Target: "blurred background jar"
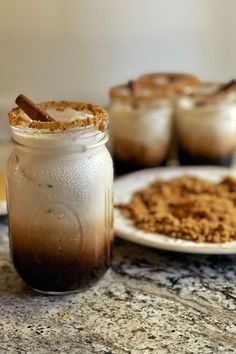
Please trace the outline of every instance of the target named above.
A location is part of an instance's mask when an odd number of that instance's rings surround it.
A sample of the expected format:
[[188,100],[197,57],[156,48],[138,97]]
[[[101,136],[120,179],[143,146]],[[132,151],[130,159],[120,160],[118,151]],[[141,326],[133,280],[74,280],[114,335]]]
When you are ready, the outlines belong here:
[[127,84],[113,87],[110,90],[110,116],[112,135],[112,146],[115,169],[117,175],[145,168],[164,165],[167,159],[171,139],[172,107],[171,102],[168,96],[164,92],[156,91],[147,87],[143,87],[136,81],[132,81]]
[[177,99],[176,106],[176,129],[179,161],[181,165],[213,165],[230,166],[232,162],[236,143],[236,85],[234,80],[226,84],[213,83],[202,83],[194,87],[187,91]]
[[177,151],[175,113],[176,100],[177,96],[181,94],[186,91],[188,92],[192,87],[196,85],[200,82],[197,76],[192,74],[180,72],[156,72],[154,73],[149,73],[143,74],[139,76],[138,81],[142,86],[149,86],[153,90],[157,92],[161,92],[168,96],[171,101],[173,114],[172,118],[171,141],[169,151],[169,157],[168,164],[172,165],[177,163]]

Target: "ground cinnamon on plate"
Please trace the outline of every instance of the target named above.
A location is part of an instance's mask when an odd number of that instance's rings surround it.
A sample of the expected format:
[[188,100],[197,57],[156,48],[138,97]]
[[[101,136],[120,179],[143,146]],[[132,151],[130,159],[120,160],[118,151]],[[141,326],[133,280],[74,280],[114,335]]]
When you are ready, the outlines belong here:
[[148,232],[159,233],[174,237],[199,242],[219,242],[221,243],[236,240],[236,178],[228,177],[224,178],[221,182],[216,184],[198,177],[190,176],[183,176],[169,180],[163,180],[159,179],[155,181],[150,185],[134,194],[131,201],[127,204],[123,204],[117,205],[125,216],[132,219],[137,228]]

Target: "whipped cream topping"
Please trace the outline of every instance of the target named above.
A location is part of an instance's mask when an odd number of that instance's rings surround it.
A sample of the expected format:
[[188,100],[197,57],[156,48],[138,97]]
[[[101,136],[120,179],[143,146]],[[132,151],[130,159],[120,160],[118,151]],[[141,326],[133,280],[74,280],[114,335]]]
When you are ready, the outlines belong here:
[[12,110],[8,115],[11,128],[28,129],[32,131],[39,130],[42,134],[47,130],[51,132],[63,132],[71,130],[75,128],[85,128],[94,127],[103,133],[106,129],[108,118],[108,112],[103,108],[94,104],[77,101],[48,101],[37,104],[37,105],[42,111],[47,112],[54,117],[54,120],[48,121],[44,121],[35,119],[31,119],[18,107],[12,109]]
[[195,107],[199,110],[203,111],[207,110],[210,105],[214,109],[218,109],[221,105],[222,107],[230,104],[236,101],[236,92],[235,88],[231,88],[231,90],[227,91],[220,91],[223,85],[219,83],[209,82],[204,82],[194,86],[190,87],[186,87],[182,95],[177,98],[177,107],[180,109],[192,109]]
[[168,77],[166,76],[156,76],[155,78],[154,76],[153,82],[158,85],[166,85],[170,83],[170,81]]
[[93,116],[94,115],[90,112],[86,110],[79,110],[79,111],[68,107],[63,110],[56,110],[55,108],[51,108],[47,109],[47,113],[57,121],[74,121],[79,119],[83,120],[88,118],[92,118]]

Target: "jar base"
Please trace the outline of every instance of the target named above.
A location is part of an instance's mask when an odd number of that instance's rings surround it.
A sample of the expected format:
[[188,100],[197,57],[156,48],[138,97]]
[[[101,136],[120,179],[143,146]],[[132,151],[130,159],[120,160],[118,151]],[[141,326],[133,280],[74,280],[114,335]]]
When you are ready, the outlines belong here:
[[209,157],[196,154],[192,154],[186,150],[186,149],[179,145],[178,148],[178,156],[180,165],[213,165],[226,167],[230,167],[232,163],[233,157],[233,151],[226,154],[219,155],[218,157]]
[[82,289],[67,291],[55,292],[57,291],[45,291],[34,288],[32,288],[35,292],[45,295],[56,296],[60,296],[69,295],[73,294],[80,293],[84,292],[86,289]]
[[115,175],[118,176],[125,174],[130,173],[144,169],[155,167],[161,167],[166,166],[167,160],[166,156],[163,160],[162,160],[152,164],[148,165],[137,164],[132,162],[133,161],[123,161],[119,159],[114,157],[113,159],[114,165]]

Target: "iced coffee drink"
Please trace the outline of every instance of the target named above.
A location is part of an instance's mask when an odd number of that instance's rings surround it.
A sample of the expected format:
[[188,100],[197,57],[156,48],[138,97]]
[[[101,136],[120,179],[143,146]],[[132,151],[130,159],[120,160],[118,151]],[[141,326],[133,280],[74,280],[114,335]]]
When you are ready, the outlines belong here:
[[205,83],[200,84],[184,95],[180,96],[177,101],[176,118],[176,122],[178,149],[179,160],[181,164],[186,165],[206,164],[228,166],[231,164],[236,142],[236,95],[235,82],[229,84]]
[[138,82],[142,85],[151,87],[153,89],[163,92],[171,98],[173,110],[171,147],[170,148],[169,158],[176,160],[177,156],[176,151],[176,138],[175,115],[175,106],[177,95],[181,94],[184,91],[188,91],[193,86],[197,85],[199,79],[195,75],[186,73],[172,72],[158,72],[154,73],[149,73],[142,75],[138,78]]
[[111,158],[105,146],[107,139],[106,127],[108,115],[104,109],[94,105],[75,102],[59,101],[53,101],[36,105],[54,119],[45,122],[32,119],[19,108],[15,108],[10,112],[9,117],[14,144],[14,148],[8,163],[8,201],[11,253],[15,268],[24,281],[33,288],[39,291],[51,294],[57,294],[77,291],[85,288],[96,282],[106,271],[110,262],[112,238],[112,193],[113,171]]
[[138,169],[163,165],[166,161],[170,143],[171,135],[172,106],[169,97],[153,90],[147,87],[140,87],[135,81],[127,84],[113,87],[110,91],[110,115],[112,131],[113,153],[116,173],[120,174],[133,171]]

